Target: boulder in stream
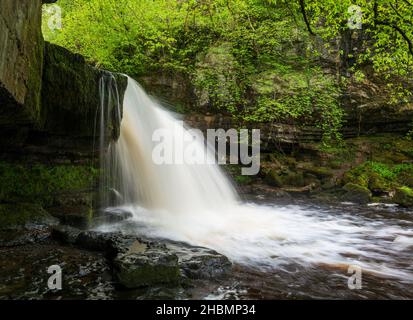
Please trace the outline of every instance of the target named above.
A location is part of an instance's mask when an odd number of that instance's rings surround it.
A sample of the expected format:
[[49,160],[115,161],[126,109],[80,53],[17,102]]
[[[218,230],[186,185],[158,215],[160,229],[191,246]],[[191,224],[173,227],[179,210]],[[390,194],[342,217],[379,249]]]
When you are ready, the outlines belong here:
[[113,276],[119,284],[126,288],[136,288],[158,284],[178,284],[185,279],[197,280],[202,279],[216,279],[229,273],[232,265],[228,258],[211,249],[163,239],[146,239],[130,235],[125,235],[116,232],[106,233],[95,231],[82,231],[72,227],[64,226],[54,227],[52,234],[53,238],[67,244],[73,244],[83,249],[104,252],[113,267]]

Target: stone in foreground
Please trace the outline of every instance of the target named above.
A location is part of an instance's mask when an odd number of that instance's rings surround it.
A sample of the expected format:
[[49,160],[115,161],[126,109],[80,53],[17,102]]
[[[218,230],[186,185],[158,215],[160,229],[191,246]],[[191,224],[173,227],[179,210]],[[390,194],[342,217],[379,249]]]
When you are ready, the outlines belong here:
[[351,183],[347,183],[343,188],[346,192],[343,196],[343,200],[345,201],[349,201],[354,203],[363,204],[367,204],[371,199],[371,192],[365,187],[355,184]]
[[230,272],[232,265],[228,258],[220,254],[213,250],[203,247],[193,246],[183,243],[177,243],[169,242],[165,245],[172,251],[177,254],[179,261],[179,265],[183,275],[190,279],[214,279],[226,275]]
[[397,189],[393,198],[393,201],[403,207],[408,208],[413,207],[413,191],[411,188],[407,187],[402,187]]
[[177,284],[180,280],[180,273],[177,255],[172,253],[164,246],[153,246],[153,244],[135,241],[127,252],[118,254],[113,263],[115,279],[122,285],[127,288],[135,288],[153,285],[153,284],[168,283]]

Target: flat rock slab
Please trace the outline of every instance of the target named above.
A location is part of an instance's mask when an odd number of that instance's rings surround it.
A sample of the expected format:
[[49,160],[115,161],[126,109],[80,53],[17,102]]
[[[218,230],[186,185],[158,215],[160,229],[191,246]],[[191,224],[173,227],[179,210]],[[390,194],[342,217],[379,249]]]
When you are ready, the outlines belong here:
[[[155,284],[166,283],[180,283],[180,271],[178,263],[178,257],[174,253],[169,251],[166,247],[142,243],[136,240],[130,249],[127,252],[118,254],[113,262],[114,275],[117,281],[123,286],[127,288],[134,288],[148,286]],[[137,251],[133,247],[139,248]]]
[[213,250],[203,247],[193,246],[180,242],[167,242],[166,244],[167,248],[173,252],[178,256],[179,264],[181,270],[186,277],[192,279],[213,279],[228,274],[231,269],[232,265],[228,258],[221,254],[220,254]]
[[136,288],[160,283],[169,284],[179,283],[186,279],[213,279],[228,274],[231,269],[231,262],[224,256],[213,250],[202,247],[192,246],[186,243],[163,240],[146,239],[118,233],[105,233],[93,231],[81,231],[74,228],[61,226],[54,228],[52,234],[55,239],[66,243],[73,244],[84,249],[104,252],[113,267],[113,274],[118,283],[127,288]]

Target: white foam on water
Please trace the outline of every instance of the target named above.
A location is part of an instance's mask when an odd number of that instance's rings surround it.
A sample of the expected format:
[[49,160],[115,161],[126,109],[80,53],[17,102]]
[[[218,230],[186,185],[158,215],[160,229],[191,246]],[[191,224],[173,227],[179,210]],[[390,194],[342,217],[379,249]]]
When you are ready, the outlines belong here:
[[[346,212],[335,212],[292,205],[284,206],[241,203],[231,183],[216,164],[189,165],[180,164],[156,165],[152,159],[153,142],[152,135],[155,129],[166,128],[179,135],[189,135],[187,131],[173,115],[151,99],[135,81],[130,78],[125,96],[123,116],[119,141],[111,146],[111,171],[114,187],[122,196],[122,203],[118,203],[118,209],[129,211],[134,217],[127,221],[101,227],[105,231],[120,230],[126,232],[181,241],[214,249],[236,262],[261,269],[280,268],[285,264],[293,263],[308,266],[327,265],[336,266],[358,265],[364,270],[378,275],[398,278],[402,281],[413,282],[413,266],[399,265],[397,257],[411,254],[413,235],[412,225],[403,226],[380,219],[369,219]],[[173,148],[184,148],[177,137],[173,137]],[[200,143],[199,150],[204,150],[204,146]]]

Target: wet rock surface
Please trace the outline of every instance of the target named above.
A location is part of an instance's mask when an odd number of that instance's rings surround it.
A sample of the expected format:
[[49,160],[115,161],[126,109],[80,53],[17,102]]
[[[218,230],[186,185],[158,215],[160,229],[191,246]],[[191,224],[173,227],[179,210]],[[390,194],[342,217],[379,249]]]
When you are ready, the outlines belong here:
[[397,189],[394,197],[394,202],[398,204],[403,207],[409,208],[413,207],[413,192],[411,188],[406,187],[402,187]]
[[36,243],[40,241],[44,240],[50,237],[51,232],[49,227],[40,225],[33,225],[22,228],[16,229],[0,230],[0,247],[14,247],[23,245]]
[[217,277],[221,277],[227,275],[231,269],[231,263],[226,257],[213,250],[202,247],[191,246],[187,244],[179,242],[168,242],[166,245],[167,248],[176,254],[179,260],[179,265],[184,276],[191,279],[213,279]]
[[[347,286],[347,266],[324,264],[305,267],[292,263],[271,271],[260,271],[239,265],[232,265],[225,257],[209,249],[163,239],[150,239],[113,232],[84,231],[68,226],[53,226],[50,234],[50,226],[41,226],[38,238],[32,237],[30,242],[17,243],[4,247],[4,235],[0,234],[3,241],[0,245],[0,299],[252,299],[299,299],[318,298],[385,299],[393,297],[412,298],[411,285],[391,278],[382,278],[368,272],[363,273],[363,290],[349,290]],[[366,209],[370,212],[368,216],[371,220],[387,214],[389,219],[411,221],[411,212],[407,209],[403,210],[392,207],[387,208],[352,205],[351,209],[354,215],[365,214]],[[46,284],[50,276],[46,269],[55,264],[62,268],[62,291],[50,290]],[[403,253],[402,263],[409,267],[408,258],[413,247],[408,246]],[[286,203],[309,204],[306,200],[292,198],[285,199]],[[18,232],[25,233],[27,229],[23,228]],[[340,207],[339,213],[344,211],[344,207]],[[174,277],[169,279],[172,270]],[[143,276],[142,270],[148,273]]]
[[[231,268],[231,264],[228,259],[212,250],[200,247],[193,247],[184,243],[139,238],[118,233],[105,233],[93,231],[83,231],[67,225],[39,225],[35,228],[22,228],[18,231],[2,230],[0,234],[0,254],[2,258],[0,262],[0,299],[178,299],[199,298],[207,292],[217,288],[223,276],[228,274]],[[48,267],[58,265],[62,270],[62,290],[53,290],[48,287],[48,279],[52,274],[47,272]]]
[[157,283],[178,283],[186,279],[212,279],[228,274],[231,268],[231,264],[227,258],[213,250],[202,247],[192,246],[185,243],[162,240],[147,239],[115,233],[104,233],[93,231],[82,231],[66,226],[60,226],[53,229],[52,235],[56,239],[85,249],[104,252],[113,265],[114,276],[120,284],[127,288],[134,288]]
[[144,243],[136,240],[130,247],[127,252],[119,253],[113,262],[114,268],[114,273],[115,277],[120,284],[127,288],[135,288],[165,283],[179,283],[180,277],[178,261],[178,257],[164,247]]
[[347,183],[343,188],[346,192],[342,197],[344,201],[348,201],[361,204],[366,204],[370,201],[371,197],[371,192],[366,188],[356,184],[351,183]]
[[[127,84],[127,78],[119,74],[112,74],[108,72],[94,68],[86,63],[85,59],[81,56],[73,53],[62,47],[45,42],[45,57],[43,74],[42,95],[42,111],[45,130],[54,134],[62,135],[66,135],[70,134],[74,140],[79,137],[93,137],[94,133],[94,126],[96,110],[100,104],[99,82],[102,77],[113,78],[113,86],[116,86],[119,101],[123,101],[123,97]],[[111,105],[108,114],[112,114],[111,123],[107,123],[105,130],[105,136],[113,136],[116,140],[119,135],[119,131],[120,119],[117,118],[117,110],[115,110],[115,105]],[[119,108],[123,108],[120,103]]]
[[[64,246],[51,242],[40,243],[9,248],[0,247],[0,254],[2,258],[0,261],[0,299],[103,299],[112,298],[114,287],[111,281],[109,265],[104,257],[101,253],[87,251],[72,247]],[[48,287],[48,278],[52,275],[47,272],[49,266],[57,265],[61,267],[62,271],[62,290],[53,290]]]
[[58,224],[58,220],[50,215],[39,206],[28,204],[0,204],[0,247],[10,247],[33,243],[46,239],[50,236],[51,231],[51,227]]

